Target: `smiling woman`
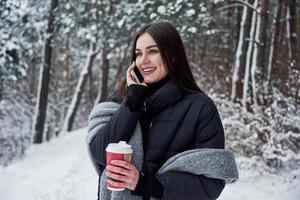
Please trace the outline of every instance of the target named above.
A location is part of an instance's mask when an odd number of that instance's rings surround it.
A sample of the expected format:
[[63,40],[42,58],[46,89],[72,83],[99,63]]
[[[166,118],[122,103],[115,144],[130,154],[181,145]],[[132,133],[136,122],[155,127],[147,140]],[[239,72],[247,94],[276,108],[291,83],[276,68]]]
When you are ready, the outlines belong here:
[[155,41],[153,39],[150,34],[146,33],[139,37],[136,43],[136,51],[135,49],[136,62],[135,60],[136,65],[142,74],[144,78],[144,83],[149,84],[157,82],[161,80],[167,76],[166,68],[157,45]]
[[[237,173],[234,158],[231,153],[224,150],[224,130],[218,112],[212,100],[199,89],[193,77],[181,38],[176,30],[169,22],[159,22],[146,25],[138,31],[133,41],[132,56],[132,63],[127,70],[126,81],[122,87],[104,103],[97,105],[93,110],[90,116],[90,124],[88,140],[91,155],[100,177],[100,189],[98,198],[105,199],[179,199],[217,199],[224,187],[225,183],[237,179]],[[116,143],[124,140],[133,146],[133,162],[117,161],[106,166],[105,149],[109,143]],[[106,183],[118,188],[126,188],[129,190],[112,194],[106,191]],[[140,83],[135,79],[134,72],[136,66],[144,78]]]

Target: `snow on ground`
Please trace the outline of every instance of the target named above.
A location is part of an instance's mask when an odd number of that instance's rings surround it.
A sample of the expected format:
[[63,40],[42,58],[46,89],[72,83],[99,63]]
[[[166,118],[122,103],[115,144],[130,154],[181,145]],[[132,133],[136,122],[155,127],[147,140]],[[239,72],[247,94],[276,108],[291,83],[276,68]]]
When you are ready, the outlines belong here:
[[34,145],[26,152],[26,156],[21,160],[16,162],[8,167],[0,169],[0,200],[83,200],[96,199],[97,191],[97,176],[89,160],[85,144],[85,137],[86,129],[81,129],[55,139],[47,143],[39,145]]
[[[91,200],[96,199],[97,191],[97,176],[89,160],[85,144],[85,139],[86,129],[84,128],[70,133],[61,137],[40,145],[33,145],[26,153],[24,158],[4,168],[0,168],[0,200]],[[219,199],[224,200],[300,200],[300,169],[295,175],[290,173],[283,175],[278,175],[267,173],[262,174],[253,169],[251,170],[240,170],[240,180],[236,183],[228,185],[224,190]]]
[[252,169],[247,171],[239,171],[240,180],[236,183],[227,185],[224,190],[219,199],[220,200],[300,200],[300,183],[299,170],[296,175],[288,174],[286,172],[280,175],[267,173],[263,174]]

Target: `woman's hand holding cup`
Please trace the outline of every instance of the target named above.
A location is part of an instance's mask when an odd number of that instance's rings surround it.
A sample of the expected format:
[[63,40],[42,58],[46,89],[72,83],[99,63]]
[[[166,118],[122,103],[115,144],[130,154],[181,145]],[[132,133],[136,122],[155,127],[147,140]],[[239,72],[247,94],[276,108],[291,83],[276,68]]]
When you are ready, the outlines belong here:
[[134,190],[138,182],[139,178],[139,172],[136,167],[132,164],[129,162],[131,162],[131,158],[133,151],[130,145],[128,144],[124,141],[120,141],[119,143],[111,143],[107,146],[106,151],[107,166],[106,169],[106,175],[109,179],[107,181],[107,188],[114,191],[122,191],[126,188],[132,190]]
[[139,179],[139,172],[135,166],[130,163],[126,161],[116,160],[114,160],[110,162],[114,165],[109,165],[105,168],[107,169],[106,174],[109,178],[108,183],[113,186],[119,188],[126,188],[131,190],[135,189]]

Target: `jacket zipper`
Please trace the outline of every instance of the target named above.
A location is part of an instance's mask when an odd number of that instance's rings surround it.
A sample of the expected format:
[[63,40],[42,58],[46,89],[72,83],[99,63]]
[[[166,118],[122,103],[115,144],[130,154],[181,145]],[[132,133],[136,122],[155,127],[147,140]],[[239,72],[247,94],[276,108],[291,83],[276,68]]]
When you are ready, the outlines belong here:
[[147,109],[146,108],[146,102],[144,100],[143,104],[142,109],[145,113]]

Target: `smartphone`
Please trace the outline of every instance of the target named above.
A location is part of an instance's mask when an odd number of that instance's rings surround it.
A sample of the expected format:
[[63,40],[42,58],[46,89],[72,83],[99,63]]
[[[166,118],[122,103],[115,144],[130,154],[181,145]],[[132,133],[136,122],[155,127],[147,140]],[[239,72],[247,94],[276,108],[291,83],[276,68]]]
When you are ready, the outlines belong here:
[[134,77],[136,80],[137,81],[140,83],[141,83],[145,80],[144,79],[142,75],[136,65],[133,70],[133,73]]

